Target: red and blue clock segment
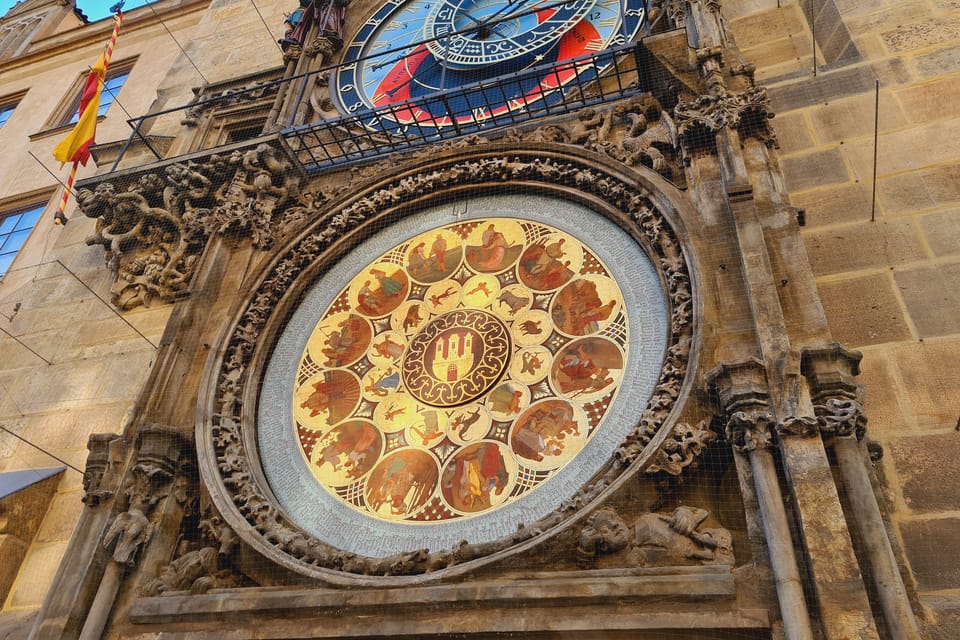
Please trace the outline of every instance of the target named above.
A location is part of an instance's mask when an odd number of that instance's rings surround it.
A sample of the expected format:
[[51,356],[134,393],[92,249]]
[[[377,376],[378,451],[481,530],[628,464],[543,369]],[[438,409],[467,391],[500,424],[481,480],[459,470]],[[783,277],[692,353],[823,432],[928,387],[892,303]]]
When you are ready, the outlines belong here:
[[[343,63],[336,72],[336,88],[341,107],[346,114],[363,114],[379,109],[378,117],[363,118],[364,126],[402,135],[410,129],[483,126],[486,120],[511,112],[521,113],[533,104],[559,98],[561,91],[576,79],[581,83],[592,79],[602,68],[559,63],[630,42],[645,24],[644,0],[573,0],[565,3],[554,0],[390,0],[369,18],[346,48]],[[404,106],[383,112],[382,108],[400,104]],[[488,82],[503,77],[502,83]]]

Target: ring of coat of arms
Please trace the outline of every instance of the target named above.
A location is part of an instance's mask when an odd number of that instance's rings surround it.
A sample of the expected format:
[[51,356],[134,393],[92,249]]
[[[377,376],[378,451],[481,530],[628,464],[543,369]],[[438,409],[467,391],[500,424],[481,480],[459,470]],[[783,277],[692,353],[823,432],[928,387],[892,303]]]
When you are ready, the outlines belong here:
[[623,294],[603,261],[577,238],[542,221],[492,217],[462,221],[431,229],[398,244],[369,263],[333,298],[314,328],[301,357],[292,399],[297,443],[316,481],[340,502],[357,511],[385,520],[421,523],[460,519],[487,512],[532,492],[569,463],[584,448],[603,421],[620,388],[630,343]]
[[417,400],[427,405],[443,407],[457,406],[479,398],[499,380],[509,362],[511,343],[506,325],[491,312],[475,309],[456,309],[430,320],[411,340],[402,359],[402,382],[408,393]]

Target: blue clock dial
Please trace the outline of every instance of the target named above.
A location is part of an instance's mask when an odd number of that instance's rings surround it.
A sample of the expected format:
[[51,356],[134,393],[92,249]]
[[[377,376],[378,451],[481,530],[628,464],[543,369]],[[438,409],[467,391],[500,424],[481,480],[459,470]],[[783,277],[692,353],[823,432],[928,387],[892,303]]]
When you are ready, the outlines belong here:
[[[485,120],[507,112],[521,112],[537,101],[557,99],[565,86],[575,79],[584,82],[603,69],[592,67],[585,71],[572,65],[548,66],[626,43],[635,37],[644,24],[644,0],[572,0],[566,3],[553,0],[388,0],[369,18],[346,48],[343,63],[337,70],[335,80],[341,108],[349,115],[401,104],[388,114],[365,119],[364,126],[400,135],[412,126],[418,129],[463,126],[483,127]],[[439,98],[434,94],[542,66],[548,67],[541,75],[525,74],[521,79],[499,84],[493,89],[456,91]]]
[[596,4],[598,0],[582,0],[560,4],[553,0],[541,0],[525,3],[496,0],[440,0],[434,6],[424,25],[424,37],[433,39],[427,43],[428,50],[451,69],[467,69],[483,65],[492,65],[547,50],[584,18]]

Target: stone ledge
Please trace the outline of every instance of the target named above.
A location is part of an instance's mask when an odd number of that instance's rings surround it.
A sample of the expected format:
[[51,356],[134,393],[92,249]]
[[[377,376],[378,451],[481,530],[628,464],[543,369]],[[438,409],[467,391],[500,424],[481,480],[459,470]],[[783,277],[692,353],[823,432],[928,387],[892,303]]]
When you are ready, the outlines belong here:
[[[659,611],[648,611],[642,615],[648,619],[631,622],[646,628],[665,628],[665,603],[674,603],[670,609],[680,606],[685,610],[696,600],[696,610],[685,611],[683,627],[736,628],[768,628],[767,612],[738,612],[735,602],[736,588],[730,567],[715,567],[670,567],[651,569],[585,571],[574,574],[557,572],[529,574],[518,580],[486,580],[461,584],[403,588],[346,590],[323,588],[253,588],[216,590],[204,595],[190,595],[184,592],[139,599],[131,606],[130,621],[136,624],[157,624],[225,621],[239,615],[255,615],[260,619],[273,617],[292,618],[329,616],[342,620],[347,617],[388,616],[429,603],[434,617],[442,617],[438,610],[443,607],[449,616],[444,626],[456,625],[461,612],[523,608],[526,618],[531,608],[550,609],[541,619],[552,621],[570,607],[608,604],[612,607],[629,602],[637,614],[643,613],[642,602],[655,599]],[[499,625],[509,627],[509,621],[501,620]]]

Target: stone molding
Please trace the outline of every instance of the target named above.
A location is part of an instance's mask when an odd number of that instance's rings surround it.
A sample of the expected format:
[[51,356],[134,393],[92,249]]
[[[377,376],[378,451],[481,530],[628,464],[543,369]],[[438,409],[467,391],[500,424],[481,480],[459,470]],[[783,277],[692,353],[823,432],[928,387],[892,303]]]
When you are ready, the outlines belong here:
[[[215,381],[209,393],[209,418],[197,426],[202,477],[217,507],[244,540],[275,561],[295,571],[323,579],[350,583],[349,574],[388,576],[425,574],[493,555],[537,538],[594,501],[638,460],[646,464],[672,431],[666,424],[684,390],[694,336],[694,300],[688,263],[674,226],[661,209],[669,200],[598,165],[550,152],[543,144],[529,150],[510,147],[500,153],[487,147],[463,154],[464,140],[457,143],[457,156],[387,181],[340,206],[317,216],[317,220],[280,254],[243,305],[222,349],[217,349],[207,378]],[[557,511],[511,535],[488,543],[462,544],[451,550],[429,553],[422,549],[384,558],[367,558],[335,549],[297,528],[272,501],[251,448],[255,446],[255,419],[252,412],[265,337],[279,330],[290,295],[336,255],[336,242],[375,220],[386,220],[397,207],[451,190],[505,182],[525,185],[529,188],[575,190],[579,198],[592,200],[602,209],[619,212],[617,221],[645,246],[664,281],[670,309],[670,339],[658,384],[633,433],[620,446],[599,478],[565,501]],[[682,457],[695,456],[702,448],[689,443]],[[683,458],[672,464],[684,467]]]

